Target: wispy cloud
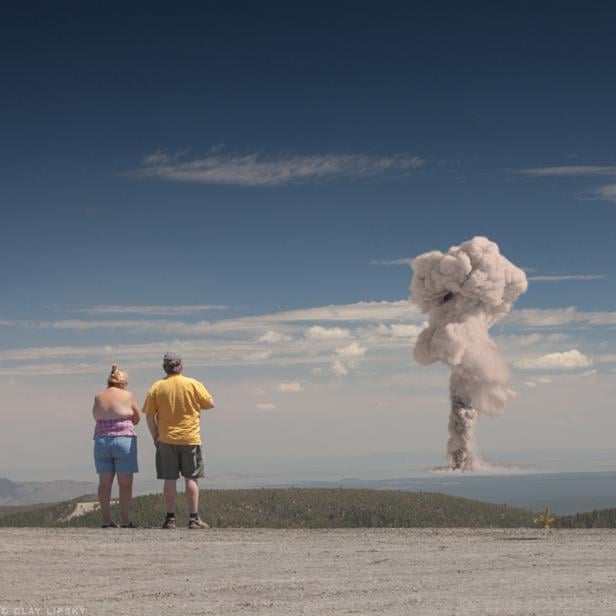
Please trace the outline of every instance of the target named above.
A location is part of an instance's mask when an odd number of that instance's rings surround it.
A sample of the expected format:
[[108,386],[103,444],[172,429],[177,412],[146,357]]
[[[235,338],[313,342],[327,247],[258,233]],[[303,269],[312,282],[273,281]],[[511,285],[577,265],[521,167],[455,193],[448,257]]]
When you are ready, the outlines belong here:
[[87,307],[66,307],[71,312],[76,312],[81,314],[96,315],[130,314],[160,316],[186,316],[211,311],[227,310],[230,307],[223,305],[169,305],[147,306],[100,305]]
[[387,260],[374,260],[370,261],[370,265],[375,266],[410,266],[412,262],[412,258],[399,258],[401,259]]
[[562,386],[562,384],[579,382],[590,379],[597,376],[598,372],[594,369],[590,369],[582,372],[569,373],[553,374],[549,376],[544,375],[536,377],[532,377],[525,382],[526,387],[534,388],[541,385],[551,385]]
[[517,170],[518,173],[530,176],[539,177],[599,177],[612,176],[616,177],[616,166],[600,166],[578,165],[572,165],[568,166],[558,166],[548,167],[528,168]]
[[277,388],[279,392],[286,393],[297,393],[303,391],[302,385],[298,382],[284,382],[278,384]]
[[587,275],[537,275],[528,277],[528,281],[541,282],[548,282],[571,281],[585,281],[601,279],[607,276],[604,274],[591,274]]
[[581,325],[608,326],[616,325],[616,311],[580,311],[575,307],[569,307],[560,309],[525,309],[514,311],[508,316],[508,321],[518,323],[530,327],[553,327],[576,323]]
[[597,187],[592,191],[594,195],[597,200],[616,201],[616,184],[610,184]]
[[203,158],[187,160],[180,154],[171,155],[163,151],[159,151],[144,157],[139,168],[127,174],[136,178],[149,178],[180,182],[250,186],[277,186],[300,182],[312,182],[346,177],[351,178],[366,178],[385,175],[403,175],[415,172],[424,167],[424,161],[421,157],[404,154],[397,154],[389,156],[376,156],[361,154],[336,154],[269,156],[260,153],[242,154],[224,154],[213,152]]
[[[515,173],[532,177],[545,178],[616,178],[616,166],[576,165],[570,165],[566,166],[561,166],[528,168],[515,170]],[[616,183],[597,186],[581,194],[580,198],[588,200],[616,201]]]
[[134,333],[157,333],[161,335],[203,335],[211,330],[211,323],[207,321],[201,321],[193,323],[157,319],[155,320],[64,320],[49,322],[43,322],[27,325],[42,329],[83,331],[94,330],[121,330]]
[[275,404],[271,403],[257,403],[255,406],[257,410],[264,411],[269,411],[276,410],[277,408]]

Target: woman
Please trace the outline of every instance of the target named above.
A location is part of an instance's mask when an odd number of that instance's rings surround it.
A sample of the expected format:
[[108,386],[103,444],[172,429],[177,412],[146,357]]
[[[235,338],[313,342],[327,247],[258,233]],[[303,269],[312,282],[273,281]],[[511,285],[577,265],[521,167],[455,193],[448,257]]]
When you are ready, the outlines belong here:
[[128,382],[128,374],[114,364],[107,380],[107,388],[95,395],[93,413],[96,424],[94,435],[94,460],[99,479],[98,493],[102,517],[102,528],[118,528],[117,524],[111,520],[110,503],[114,475],[117,474],[122,528],[135,528],[129,520],[129,510],[132,494],[133,474],[138,472],[136,435],[134,427],[140,420],[139,409],[132,393],[126,389]]

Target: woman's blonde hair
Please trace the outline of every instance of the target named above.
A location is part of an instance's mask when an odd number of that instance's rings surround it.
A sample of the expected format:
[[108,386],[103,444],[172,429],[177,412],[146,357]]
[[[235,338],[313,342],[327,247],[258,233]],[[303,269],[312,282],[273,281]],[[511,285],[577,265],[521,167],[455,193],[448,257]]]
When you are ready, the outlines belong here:
[[121,369],[115,364],[113,364],[109,375],[107,381],[108,386],[122,387],[127,385],[128,380],[128,376],[127,372]]

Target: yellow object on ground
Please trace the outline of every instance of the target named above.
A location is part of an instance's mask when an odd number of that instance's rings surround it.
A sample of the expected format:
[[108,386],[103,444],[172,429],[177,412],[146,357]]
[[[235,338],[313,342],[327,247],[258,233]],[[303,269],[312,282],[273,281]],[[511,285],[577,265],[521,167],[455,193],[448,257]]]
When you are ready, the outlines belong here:
[[546,508],[544,512],[537,517],[535,521],[539,524],[545,529],[549,529],[554,522],[554,518],[551,516],[549,508]]

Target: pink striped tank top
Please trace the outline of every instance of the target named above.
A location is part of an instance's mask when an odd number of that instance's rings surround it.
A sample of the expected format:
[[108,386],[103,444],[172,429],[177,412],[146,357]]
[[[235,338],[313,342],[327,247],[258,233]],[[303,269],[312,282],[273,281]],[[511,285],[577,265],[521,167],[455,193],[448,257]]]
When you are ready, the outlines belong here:
[[131,418],[127,418],[101,419],[96,421],[94,434],[94,438],[101,436],[136,436],[134,425]]

